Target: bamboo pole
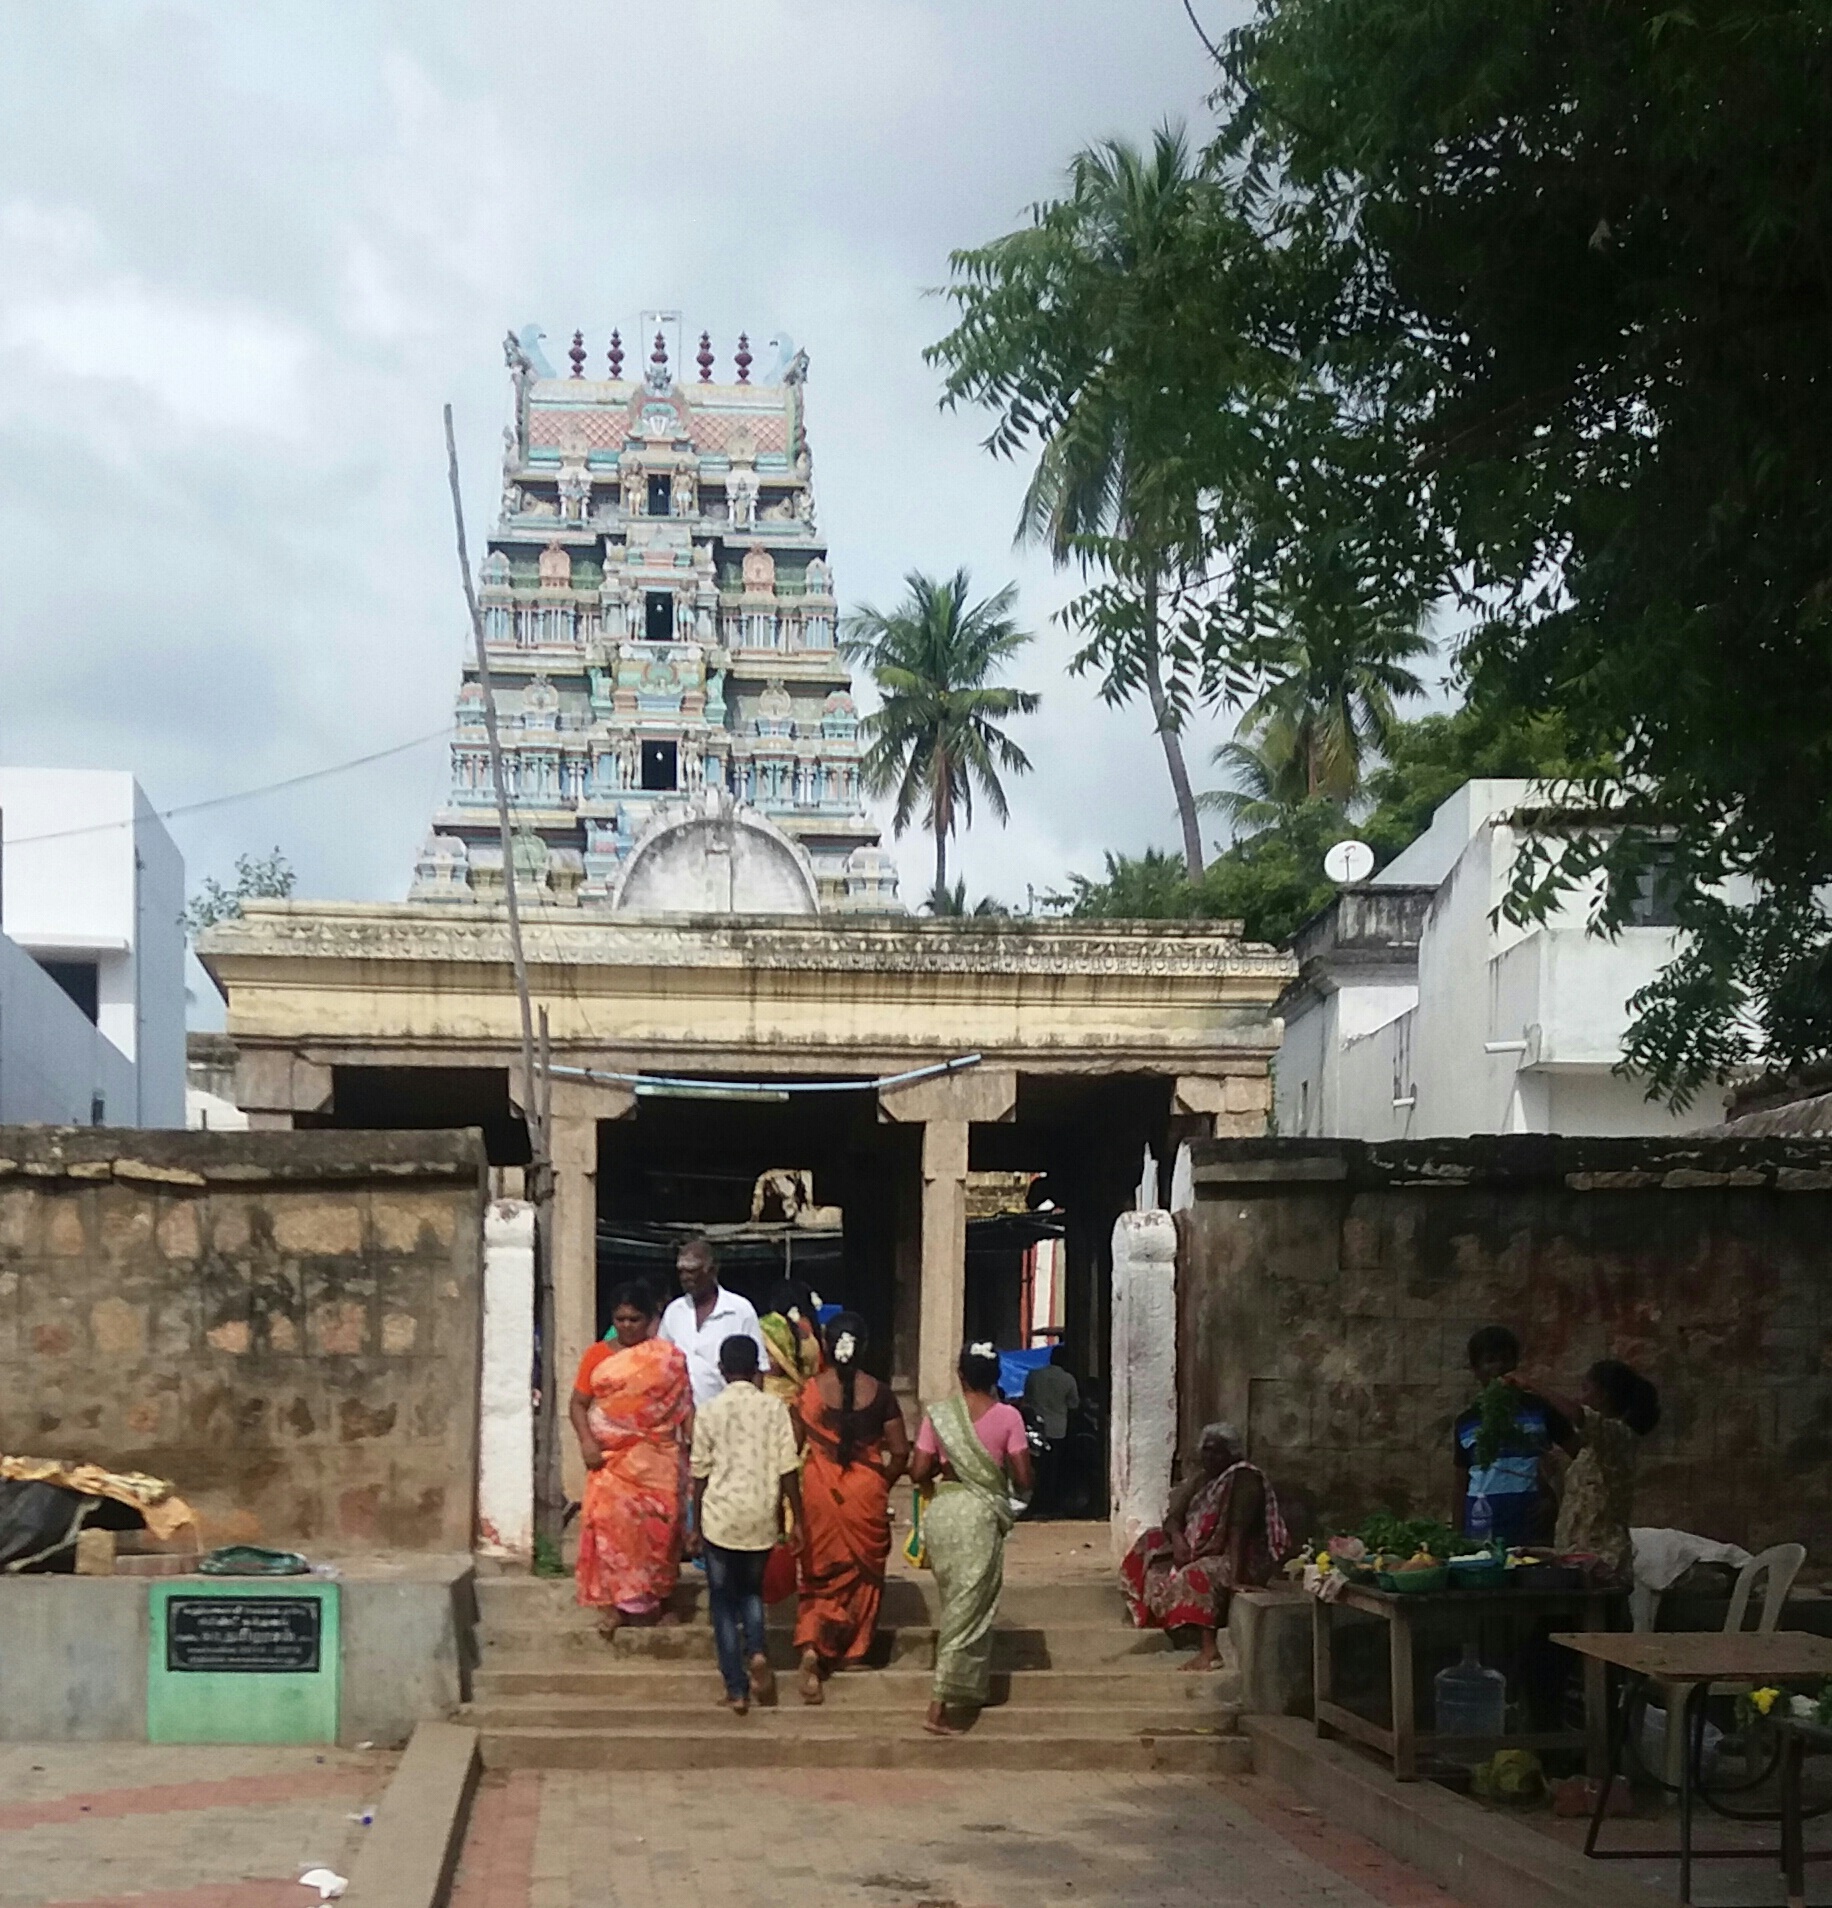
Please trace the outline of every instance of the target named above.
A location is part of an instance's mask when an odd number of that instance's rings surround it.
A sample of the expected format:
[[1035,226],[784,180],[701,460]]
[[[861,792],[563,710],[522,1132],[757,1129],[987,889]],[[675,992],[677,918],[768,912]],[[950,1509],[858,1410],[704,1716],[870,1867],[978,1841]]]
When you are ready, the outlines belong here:
[[534,1432],[535,1536],[558,1546],[564,1504],[558,1476],[556,1363],[554,1337],[553,1253],[553,1183],[551,1137],[551,1089],[545,1068],[548,1052],[545,1008],[541,1014],[541,1055],[537,1066],[534,1015],[523,944],[514,858],[514,843],[500,740],[496,701],[484,629],[469,562],[452,408],[448,402],[443,411],[449,482],[463,589],[472,629],[499,829],[513,976],[519,1004],[523,1077],[522,1112],[531,1147],[526,1189],[536,1211],[537,1405]]

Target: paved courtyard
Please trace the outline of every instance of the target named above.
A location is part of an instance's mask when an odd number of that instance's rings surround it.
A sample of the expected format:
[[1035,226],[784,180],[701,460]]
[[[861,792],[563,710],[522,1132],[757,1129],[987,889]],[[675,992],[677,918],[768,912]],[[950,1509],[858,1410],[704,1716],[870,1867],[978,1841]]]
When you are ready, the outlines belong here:
[[8,1745],[0,1745],[0,1908],[309,1908],[318,1896],[297,1884],[303,1869],[321,1864],[347,1875],[365,1829],[350,1818],[379,1801],[398,1758],[389,1754],[328,1749],[182,1748],[124,1744]]
[[1215,1780],[1085,1774],[969,1775],[718,1771],[702,1775],[523,1772],[489,1775],[479,1796],[451,1908],[751,1908],[800,1901],[826,1908],[1030,1908],[1076,1903],[1106,1908],[1455,1908],[1451,1897],[1360,1838],[1330,1830],[1319,1815],[1260,1779]]

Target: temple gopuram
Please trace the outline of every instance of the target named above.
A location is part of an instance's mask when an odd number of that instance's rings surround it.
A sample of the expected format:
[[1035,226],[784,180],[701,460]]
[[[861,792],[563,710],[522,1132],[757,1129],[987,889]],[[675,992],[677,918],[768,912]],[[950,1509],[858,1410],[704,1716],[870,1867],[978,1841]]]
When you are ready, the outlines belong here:
[[[857,711],[838,644],[838,616],[826,546],[818,527],[804,412],[807,354],[778,350],[778,363],[754,383],[748,338],[740,337],[731,381],[717,381],[711,339],[702,332],[692,379],[678,378],[659,328],[640,375],[626,375],[622,337],[612,332],[604,377],[589,377],[583,335],[574,333],[569,375],[555,375],[533,326],[504,340],[515,414],[505,431],[501,507],[477,580],[514,831],[517,892],[526,902],[602,912],[882,912],[899,910],[895,869],[862,805]],[[477,669],[470,660],[457,699],[451,790],[418,861],[410,901],[467,906],[502,896],[502,853]]]
[[[804,435],[805,358],[780,348],[758,382],[744,344],[725,383],[703,338],[693,378],[676,378],[664,332],[633,379],[612,336],[607,378],[587,378],[585,341],[574,334],[570,375],[552,376],[532,326],[506,343],[514,396],[500,515],[478,569],[489,668],[501,716],[515,888],[507,888],[478,680],[467,668],[454,747],[454,782],[405,903],[255,899],[199,937],[198,954],[226,999],[238,1105],[253,1128],[473,1128],[483,1135],[496,1197],[515,1199],[533,1151],[525,1107],[542,1096],[556,1369],[568,1374],[609,1325],[613,1295],[637,1272],[670,1289],[678,1238],[706,1230],[722,1240],[722,1280],[759,1301],[791,1267],[866,1320],[873,1370],[907,1401],[949,1397],[965,1339],[1022,1346],[1039,1312],[1037,1254],[1048,1245],[1048,1320],[1093,1396],[1112,1370],[1114,1241],[1120,1215],[1170,1198],[1185,1143],[1264,1131],[1291,956],[1245,939],[1240,922],[919,916],[900,907],[891,864],[859,801],[860,745]],[[508,896],[516,896],[529,999],[546,1031],[547,1076],[529,1080]],[[1022,1210],[970,1211],[970,1192],[1022,1186]],[[760,1188],[796,1187],[798,1212],[760,1208]],[[565,1439],[568,1490],[581,1489],[580,1453]]]

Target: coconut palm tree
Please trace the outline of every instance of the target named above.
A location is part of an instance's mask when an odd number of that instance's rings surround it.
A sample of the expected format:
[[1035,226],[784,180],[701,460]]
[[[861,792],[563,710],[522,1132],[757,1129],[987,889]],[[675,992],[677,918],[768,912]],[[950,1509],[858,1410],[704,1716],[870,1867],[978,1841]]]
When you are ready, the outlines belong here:
[[1198,808],[1223,814],[1236,838],[1250,837],[1276,826],[1305,800],[1303,761],[1283,729],[1276,732],[1237,737],[1217,747],[1210,758],[1215,766],[1227,770],[1231,785],[1202,792],[1197,798]]
[[945,580],[910,571],[903,601],[888,614],[863,605],[845,623],[842,646],[847,658],[865,666],[878,689],[882,706],[860,724],[869,742],[861,762],[861,781],[872,796],[894,795],[893,830],[899,837],[919,812],[935,843],[934,895],[948,894],[946,847],[957,826],[972,819],[976,791],[1002,823],[1010,812],[999,774],[1029,772],[1030,760],[1000,727],[1010,716],[1035,712],[1041,696],[991,680],[1032,637],[1010,615],[1017,593],[1012,584],[977,604],[970,600],[970,575],[964,567]]
[[938,918],[1001,918],[1009,916],[1010,910],[989,894],[969,906],[965,878],[956,881],[951,889],[937,889],[931,893],[924,905],[931,915]]
[[1083,627],[1089,639],[1075,665],[1101,667],[1105,699],[1116,703],[1144,691],[1170,776],[1190,878],[1201,876],[1203,855],[1197,807],[1181,745],[1182,702],[1168,679],[1161,599],[1181,569],[1176,552],[1199,548],[1199,499],[1173,446],[1184,426],[1172,372],[1158,361],[1189,270],[1188,234],[1205,216],[1214,191],[1179,130],[1165,127],[1147,152],[1117,138],[1084,151],[1071,162],[1067,197],[1037,210],[1031,226],[954,259],[964,321],[927,355],[949,366],[948,395],[1008,406],[1008,418],[988,444],[1005,455],[1035,432],[1042,450],[1022,511],[1018,538],[1045,543],[1058,563],[1104,569],[1123,586],[1124,612],[1112,626]]
[[1412,626],[1352,616],[1317,615],[1276,643],[1269,660],[1271,680],[1243,714],[1234,739],[1215,750],[1212,761],[1230,771],[1233,787],[1204,793],[1199,805],[1226,814],[1241,834],[1261,833],[1304,802],[1321,797],[1347,808],[1360,796],[1369,762],[1388,743],[1396,718],[1395,702],[1420,693],[1422,684],[1410,662],[1432,650],[1429,641]]

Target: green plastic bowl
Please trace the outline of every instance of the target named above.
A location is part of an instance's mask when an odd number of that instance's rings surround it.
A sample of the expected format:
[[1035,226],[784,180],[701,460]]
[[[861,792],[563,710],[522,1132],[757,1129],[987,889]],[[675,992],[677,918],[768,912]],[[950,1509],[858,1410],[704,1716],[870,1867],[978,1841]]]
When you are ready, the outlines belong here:
[[1446,1567],[1450,1585],[1454,1589],[1492,1588],[1503,1585],[1510,1575],[1506,1562],[1488,1557],[1475,1557],[1466,1562],[1454,1561]]
[[1447,1588],[1450,1574],[1446,1566],[1402,1572],[1380,1572],[1377,1581],[1380,1588],[1397,1594],[1441,1592]]

